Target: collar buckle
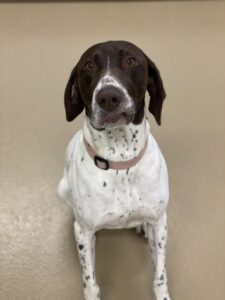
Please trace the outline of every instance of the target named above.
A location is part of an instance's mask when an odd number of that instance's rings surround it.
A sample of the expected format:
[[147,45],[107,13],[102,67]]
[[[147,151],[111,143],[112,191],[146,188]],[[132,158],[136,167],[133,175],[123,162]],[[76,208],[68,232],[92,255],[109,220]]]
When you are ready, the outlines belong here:
[[95,165],[99,168],[104,170],[108,170],[109,168],[109,164],[108,160],[105,159],[99,156],[95,155],[94,158]]

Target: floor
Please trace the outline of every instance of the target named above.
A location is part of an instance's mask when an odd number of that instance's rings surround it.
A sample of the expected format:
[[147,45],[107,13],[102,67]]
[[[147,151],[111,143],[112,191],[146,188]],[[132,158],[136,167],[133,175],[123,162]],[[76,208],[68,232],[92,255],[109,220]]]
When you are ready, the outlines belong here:
[[[158,127],[150,115],[151,129],[158,142],[167,161],[170,178],[170,204],[168,209],[169,235],[167,251],[167,266],[170,292],[173,300],[201,300],[224,299],[225,293],[225,156],[225,39],[225,2],[221,1],[167,2],[81,3],[5,3],[0,5],[0,206],[0,300],[62,300],[82,299],[81,273],[73,233],[73,216],[71,211],[57,195],[56,188],[62,173],[66,146],[71,137],[82,125],[83,115],[71,123],[66,123],[63,102],[63,93],[70,71],[86,48],[99,41],[122,39],[136,43],[155,61],[161,72],[167,93],[163,114],[162,126]],[[97,274],[103,300],[138,300],[153,299],[152,288],[152,268],[147,241],[137,237],[133,230],[100,231],[97,236]]]

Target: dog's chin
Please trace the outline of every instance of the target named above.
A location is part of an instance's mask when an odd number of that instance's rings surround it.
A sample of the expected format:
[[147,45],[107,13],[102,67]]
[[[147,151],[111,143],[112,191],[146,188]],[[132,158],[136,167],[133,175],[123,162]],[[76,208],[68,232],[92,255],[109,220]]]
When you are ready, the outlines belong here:
[[127,112],[117,113],[113,112],[111,113],[106,114],[108,115],[103,116],[98,120],[92,119],[91,122],[92,126],[97,129],[100,130],[106,128],[115,128],[121,126],[127,125],[131,123],[133,121],[134,117],[134,113],[125,113]]

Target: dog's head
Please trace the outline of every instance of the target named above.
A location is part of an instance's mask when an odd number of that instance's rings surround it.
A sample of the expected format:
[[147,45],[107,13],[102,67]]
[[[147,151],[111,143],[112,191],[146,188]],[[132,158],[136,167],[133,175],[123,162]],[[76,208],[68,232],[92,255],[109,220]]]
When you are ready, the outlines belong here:
[[161,113],[163,101],[166,96],[159,71],[153,62],[145,55],[141,49],[131,43],[123,41],[111,41],[97,44],[89,48],[81,57],[78,63],[74,68],[71,74],[65,90],[65,107],[67,120],[71,121],[79,115],[85,107],[86,113],[95,128],[114,127],[120,125],[132,123],[138,124],[142,121],[144,114],[144,102],[146,89],[150,96],[149,110],[154,116],[158,124],[161,125]]

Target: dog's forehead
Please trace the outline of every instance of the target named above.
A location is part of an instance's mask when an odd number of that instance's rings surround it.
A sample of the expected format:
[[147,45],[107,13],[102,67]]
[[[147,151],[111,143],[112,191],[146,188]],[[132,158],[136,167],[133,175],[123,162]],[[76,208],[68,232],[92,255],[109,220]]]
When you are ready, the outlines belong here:
[[81,57],[80,62],[84,61],[90,58],[94,58],[99,57],[106,60],[108,59],[112,60],[117,59],[119,55],[135,55],[139,57],[140,59],[145,57],[142,51],[142,50],[135,45],[129,42],[123,41],[107,41],[109,42],[99,43],[94,45],[89,48],[85,51]]

